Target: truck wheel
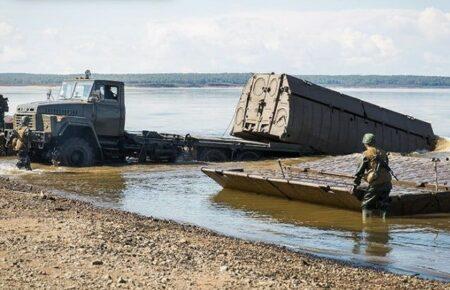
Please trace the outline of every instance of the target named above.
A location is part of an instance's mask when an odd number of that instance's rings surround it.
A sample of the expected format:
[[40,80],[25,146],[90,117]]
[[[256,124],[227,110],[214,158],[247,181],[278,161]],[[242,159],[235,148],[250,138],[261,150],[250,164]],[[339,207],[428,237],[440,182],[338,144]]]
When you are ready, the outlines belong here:
[[201,162],[202,161],[211,162],[222,162],[229,161],[229,159],[226,154],[222,150],[216,149],[204,149],[200,157]]
[[94,152],[89,142],[81,138],[75,137],[67,139],[59,149],[61,165],[65,166],[76,167],[81,167],[92,166],[95,160],[94,156]]
[[256,152],[250,151],[244,151],[238,154],[236,159],[239,161],[255,161],[260,159],[261,157],[261,155]]

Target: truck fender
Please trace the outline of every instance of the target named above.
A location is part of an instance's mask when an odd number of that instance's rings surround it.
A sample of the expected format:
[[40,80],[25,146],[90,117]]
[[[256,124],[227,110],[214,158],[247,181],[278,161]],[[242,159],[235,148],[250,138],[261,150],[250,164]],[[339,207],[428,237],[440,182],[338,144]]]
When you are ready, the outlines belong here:
[[74,124],[69,122],[66,122],[61,128],[58,133],[58,137],[62,138],[65,135],[74,136],[78,135],[82,137],[90,136],[89,137],[99,154],[100,159],[103,161],[104,159],[102,148],[94,128],[93,128],[92,124],[84,123],[78,123]]

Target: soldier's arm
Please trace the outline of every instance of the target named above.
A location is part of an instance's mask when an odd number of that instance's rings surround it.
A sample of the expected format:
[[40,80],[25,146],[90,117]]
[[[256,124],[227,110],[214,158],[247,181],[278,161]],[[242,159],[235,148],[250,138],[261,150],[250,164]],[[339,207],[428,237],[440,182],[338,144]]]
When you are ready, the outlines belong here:
[[365,172],[368,167],[369,160],[365,157],[363,157],[363,159],[359,166],[355,175],[354,184],[356,186],[360,185]]
[[6,141],[5,147],[8,147],[9,148],[13,142],[14,139],[18,137],[18,134],[16,130],[12,130],[14,131],[10,131],[12,132],[7,136]]

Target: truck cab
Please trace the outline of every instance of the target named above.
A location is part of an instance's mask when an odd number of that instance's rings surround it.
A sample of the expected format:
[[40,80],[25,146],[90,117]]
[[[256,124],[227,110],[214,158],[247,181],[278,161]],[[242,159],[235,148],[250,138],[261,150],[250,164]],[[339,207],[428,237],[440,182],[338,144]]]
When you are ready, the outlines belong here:
[[[69,115],[87,118],[91,121],[98,136],[112,136],[114,137],[123,136],[125,123],[125,112],[124,85],[122,82],[101,80],[79,79],[72,81],[66,81],[62,83],[58,97],[58,101],[55,102],[51,101],[46,104],[40,104],[43,108],[47,106],[47,113],[59,113],[63,115]],[[48,110],[50,107],[54,110]],[[81,109],[78,112],[77,108]]]
[[46,101],[42,101],[19,105],[14,116],[14,130],[20,126],[20,121],[23,116],[29,116],[31,121],[29,127],[33,133],[31,153],[33,159],[41,161],[50,161],[56,155],[60,156],[62,165],[77,166],[87,166],[92,165],[98,160],[103,159],[104,147],[110,145],[115,148],[125,133],[125,113],[124,82],[91,79],[87,73],[86,77],[63,81],[57,96],[52,96],[50,92]]

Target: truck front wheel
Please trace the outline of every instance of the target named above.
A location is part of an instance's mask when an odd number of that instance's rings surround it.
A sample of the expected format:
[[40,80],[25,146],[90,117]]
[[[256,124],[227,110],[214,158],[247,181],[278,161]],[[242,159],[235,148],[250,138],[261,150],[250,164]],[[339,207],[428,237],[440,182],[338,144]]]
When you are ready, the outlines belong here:
[[59,158],[62,166],[79,167],[83,167],[90,166],[94,165],[95,159],[94,151],[92,147],[89,142],[84,139],[77,137],[74,137],[67,139],[59,149]]

